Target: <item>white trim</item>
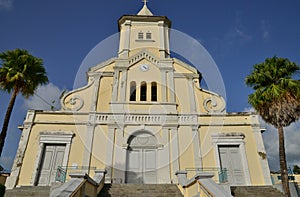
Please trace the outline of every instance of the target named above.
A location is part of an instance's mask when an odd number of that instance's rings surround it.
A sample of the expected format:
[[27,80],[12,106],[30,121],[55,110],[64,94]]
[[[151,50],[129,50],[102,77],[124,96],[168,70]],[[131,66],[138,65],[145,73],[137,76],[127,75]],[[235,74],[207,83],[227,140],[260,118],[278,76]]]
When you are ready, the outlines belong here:
[[73,136],[74,138],[74,133],[71,131],[42,131],[44,132],[40,132],[39,145],[39,146],[36,157],[36,161],[35,161],[33,174],[31,179],[31,183],[32,185],[36,184],[39,172],[39,167],[42,159],[43,151],[45,144],[65,144],[65,148],[64,157],[63,161],[62,166],[67,166],[69,157],[70,149],[72,141]]
[[248,164],[246,154],[244,143],[245,143],[244,140],[245,136],[243,133],[233,132],[231,133],[215,133],[211,135],[214,149],[217,168],[221,168],[219,151],[218,150],[218,146],[221,145],[238,145],[241,155],[241,161],[243,168],[245,181],[245,185],[251,185],[251,181],[250,176]]

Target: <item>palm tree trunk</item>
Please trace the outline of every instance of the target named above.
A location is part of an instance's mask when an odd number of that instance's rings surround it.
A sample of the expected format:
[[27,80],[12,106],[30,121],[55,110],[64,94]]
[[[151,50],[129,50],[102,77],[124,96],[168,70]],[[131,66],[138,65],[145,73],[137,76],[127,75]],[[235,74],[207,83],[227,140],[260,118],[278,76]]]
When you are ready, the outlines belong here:
[[284,193],[289,197],[291,197],[289,186],[288,175],[286,160],[285,149],[285,145],[284,134],[283,127],[281,126],[278,127],[279,146],[279,153],[280,167],[281,173],[282,185]]
[[7,110],[5,116],[2,129],[0,136],[0,156],[1,158],[3,147],[4,147],[5,139],[7,134],[7,130],[8,128],[9,122],[14,105],[16,98],[16,97],[18,93],[17,89],[14,89],[14,90],[11,96]]

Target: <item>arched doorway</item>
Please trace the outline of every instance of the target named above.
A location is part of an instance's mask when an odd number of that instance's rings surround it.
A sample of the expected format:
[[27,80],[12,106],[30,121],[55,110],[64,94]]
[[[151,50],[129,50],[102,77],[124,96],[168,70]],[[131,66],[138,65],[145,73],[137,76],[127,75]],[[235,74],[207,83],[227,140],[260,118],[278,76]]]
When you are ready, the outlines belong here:
[[126,160],[126,183],[143,183],[147,184],[156,183],[157,181],[156,169],[157,163],[157,141],[154,135],[144,132],[139,133],[131,136],[128,141],[129,146],[127,151]]

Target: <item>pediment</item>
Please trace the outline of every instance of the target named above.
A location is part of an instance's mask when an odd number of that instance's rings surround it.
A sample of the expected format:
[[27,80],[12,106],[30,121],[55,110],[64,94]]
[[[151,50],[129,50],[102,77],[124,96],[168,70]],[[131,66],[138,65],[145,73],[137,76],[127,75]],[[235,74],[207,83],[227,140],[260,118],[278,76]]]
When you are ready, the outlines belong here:
[[100,63],[94,66],[90,67],[88,72],[97,72],[97,70],[99,70],[115,62],[117,58],[113,57],[115,58],[112,58],[106,61]]
[[137,63],[144,59],[145,59],[157,66],[159,66],[159,62],[158,58],[154,55],[147,51],[142,51],[134,55],[129,58],[129,67],[136,64]]

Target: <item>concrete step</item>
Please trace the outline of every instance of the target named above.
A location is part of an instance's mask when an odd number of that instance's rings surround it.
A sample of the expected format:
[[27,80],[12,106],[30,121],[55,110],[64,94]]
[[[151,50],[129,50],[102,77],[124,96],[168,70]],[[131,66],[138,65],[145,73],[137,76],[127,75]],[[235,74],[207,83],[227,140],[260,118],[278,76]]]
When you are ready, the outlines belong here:
[[23,187],[18,187],[11,190],[6,190],[5,195],[5,197],[45,197],[50,195],[50,186],[21,186]]
[[281,192],[275,188],[274,188],[271,186],[232,186],[231,189],[231,194],[235,197],[265,197],[269,196],[276,197],[285,197],[285,195]]
[[183,196],[177,186],[173,184],[105,184],[103,188],[98,195],[98,197],[109,197],[107,196],[114,197],[138,197],[142,196],[149,197],[168,197],[172,196],[177,197],[181,197]]

